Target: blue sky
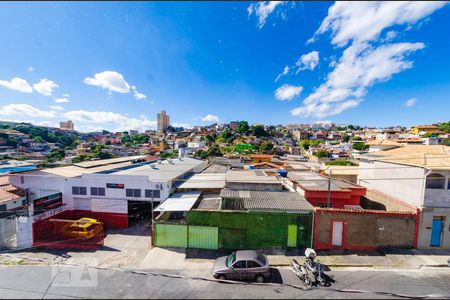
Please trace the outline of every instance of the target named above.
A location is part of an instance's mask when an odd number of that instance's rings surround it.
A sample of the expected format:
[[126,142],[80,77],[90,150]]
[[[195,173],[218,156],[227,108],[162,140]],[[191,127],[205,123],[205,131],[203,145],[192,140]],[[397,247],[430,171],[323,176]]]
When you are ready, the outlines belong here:
[[165,108],[172,122],[179,126],[207,125],[216,121],[223,123],[235,120],[247,120],[251,123],[280,124],[328,121],[373,126],[403,125],[408,126],[448,120],[450,108],[450,5],[439,2],[336,3],[330,2],[281,2],[132,2],[116,3],[58,2],[28,3],[22,2],[0,3],[0,54],[3,59],[0,68],[0,119],[22,121],[54,126],[61,120],[73,119],[78,130],[85,131],[100,129],[117,130],[155,128],[156,113]]

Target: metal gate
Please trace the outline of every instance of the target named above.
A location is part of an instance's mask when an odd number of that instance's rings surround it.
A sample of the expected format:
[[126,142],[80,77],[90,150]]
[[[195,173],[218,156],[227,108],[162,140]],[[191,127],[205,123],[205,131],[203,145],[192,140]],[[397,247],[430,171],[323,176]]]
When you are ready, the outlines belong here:
[[187,241],[187,225],[160,224],[155,224],[155,246],[162,247],[175,247],[186,248],[188,244]]
[[189,248],[207,249],[216,250],[218,249],[218,227],[196,226],[189,226],[188,230],[189,242]]
[[15,216],[11,216],[9,217],[0,219],[0,248],[12,248],[17,247],[16,225],[16,220]]
[[155,224],[154,236],[155,238],[154,245],[158,247],[169,247],[190,248],[205,249],[218,250],[218,227],[196,226],[168,224]]

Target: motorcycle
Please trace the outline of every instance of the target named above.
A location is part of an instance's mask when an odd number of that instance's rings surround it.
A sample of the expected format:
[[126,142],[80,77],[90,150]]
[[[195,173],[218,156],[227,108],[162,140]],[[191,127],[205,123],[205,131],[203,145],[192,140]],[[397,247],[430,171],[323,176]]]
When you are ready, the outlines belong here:
[[306,259],[304,264],[300,265],[297,260],[293,259],[291,261],[291,269],[303,283],[307,288],[311,287],[315,283],[321,286],[329,287],[333,283],[335,282],[334,277],[326,274],[323,269],[323,265],[318,262],[315,262],[314,259],[316,257],[316,253],[312,248],[307,248],[305,252]]

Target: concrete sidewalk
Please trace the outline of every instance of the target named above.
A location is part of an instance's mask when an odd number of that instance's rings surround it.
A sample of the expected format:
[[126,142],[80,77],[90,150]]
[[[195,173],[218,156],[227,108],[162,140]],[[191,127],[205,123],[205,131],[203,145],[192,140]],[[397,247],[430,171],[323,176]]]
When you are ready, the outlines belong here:
[[[385,249],[378,251],[319,251],[317,258],[319,262],[330,267],[362,267],[388,269],[417,269],[424,266],[429,267],[449,267],[450,250],[427,250],[405,249]],[[304,262],[305,258],[304,256],[268,255],[269,263],[274,266],[286,266],[290,265],[291,259],[295,258],[300,263]]]

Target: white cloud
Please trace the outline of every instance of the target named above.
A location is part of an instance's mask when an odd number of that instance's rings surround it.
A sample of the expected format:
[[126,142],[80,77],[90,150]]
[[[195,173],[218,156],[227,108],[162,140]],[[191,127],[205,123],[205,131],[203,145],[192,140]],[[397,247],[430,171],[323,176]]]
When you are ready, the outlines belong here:
[[276,99],[282,101],[286,101],[284,100],[290,101],[296,97],[300,94],[303,88],[302,86],[295,86],[287,84],[283,84],[282,86],[278,88],[275,92],[275,97]]
[[56,98],[54,99],[55,103],[67,103],[70,101],[66,98]]
[[42,95],[47,96],[51,96],[54,89],[58,87],[58,86],[59,85],[54,82],[45,78],[43,79],[41,79],[39,83],[33,84],[33,86],[34,90]]
[[94,77],[86,77],[83,82],[89,85],[96,86],[106,89],[110,92],[125,93],[123,94],[129,93],[130,89],[130,85],[128,83],[124,78],[123,75],[115,71],[106,71],[99,73],[95,74]]
[[134,86],[132,86],[133,94],[135,98],[135,99],[139,100],[143,100],[147,98],[147,96],[137,91],[136,87]]
[[52,127],[56,128],[59,127],[59,124],[49,121],[43,121],[39,122],[33,122],[33,124],[40,126],[48,127]]
[[319,35],[328,31],[332,31],[332,43],[339,46],[345,46],[351,39],[355,42],[365,42],[378,39],[383,30],[394,25],[410,25],[414,23],[438,9],[444,6],[448,2],[442,1],[369,1],[365,2],[337,2],[329,8],[327,17],[323,21],[321,25],[311,40],[312,41]]
[[0,86],[3,86],[9,89],[25,93],[32,93],[33,90],[30,84],[25,80],[21,78],[15,77],[10,81],[0,80]]
[[68,93],[64,93],[66,94],[62,94],[62,97],[67,98],[70,96]]
[[319,118],[338,114],[347,109],[358,106],[367,92],[367,89],[377,82],[382,82],[388,80],[395,74],[412,67],[412,62],[404,59],[406,55],[425,47],[423,43],[395,43],[374,48],[366,44],[354,44],[346,49],[335,68],[328,74],[326,82],[320,86],[303,101],[303,106],[296,108],[291,111],[291,115],[301,115],[307,117],[313,116]]
[[13,115],[17,115],[33,117],[46,118],[52,118],[56,116],[56,113],[53,111],[44,111],[27,104],[9,104],[1,107],[0,108],[0,115],[5,115],[9,116]]
[[250,4],[250,5],[247,9],[248,14],[249,16],[253,14],[254,12],[258,19],[258,25],[261,29],[264,25],[268,16],[275,10],[277,6],[282,5],[286,3],[286,1],[262,1],[255,4]]
[[28,72],[33,72],[34,70],[35,69],[31,66],[29,67],[28,68]]
[[156,128],[156,122],[149,119],[142,115],[138,118],[129,117],[122,114],[112,112],[98,111],[90,111],[78,110],[76,111],[70,111],[63,114],[64,117],[69,119],[83,123],[114,125],[116,126],[114,130],[119,131],[131,130],[131,129],[143,131]]
[[308,53],[303,55],[299,58],[295,64],[298,68],[296,72],[296,74],[301,71],[306,70],[314,70],[317,65],[319,61],[319,55],[318,51],[312,51]]
[[409,99],[405,102],[405,106],[407,107],[411,107],[415,105],[417,101],[415,98],[411,98]]
[[182,127],[186,129],[190,129],[194,127],[190,124],[186,123],[176,123],[176,122],[171,125],[174,127]]
[[201,118],[201,121],[204,122],[216,123],[220,122],[220,120],[218,116],[210,114],[206,115],[205,117]]
[[283,70],[283,72],[278,75],[275,80],[276,83],[282,76],[284,76],[288,74],[290,69],[289,66],[286,65]]
[[50,109],[55,110],[64,110],[64,108],[58,105],[52,105],[54,106],[49,106]]

